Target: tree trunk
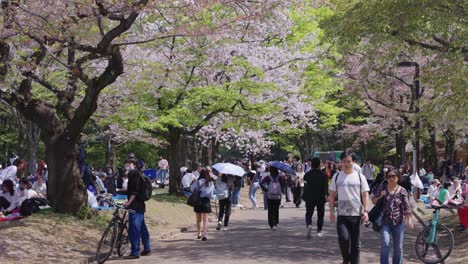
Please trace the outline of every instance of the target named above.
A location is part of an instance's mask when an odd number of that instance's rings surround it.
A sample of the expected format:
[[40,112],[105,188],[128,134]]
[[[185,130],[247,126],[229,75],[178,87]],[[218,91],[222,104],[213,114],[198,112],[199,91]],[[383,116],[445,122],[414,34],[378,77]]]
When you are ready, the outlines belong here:
[[198,152],[199,152],[198,148],[198,144],[196,139],[197,138],[193,137],[190,139],[191,149],[191,156],[190,154],[191,168],[192,170],[196,169],[196,167],[199,162]]
[[450,129],[448,129],[444,132],[445,140],[446,138],[445,151],[445,159],[453,161],[453,159],[455,148],[455,137],[453,133]]
[[[396,133],[395,137],[396,139],[396,146],[397,160],[396,164],[398,168],[400,166],[403,165],[406,161],[406,151],[405,149],[406,145],[405,138],[402,130],[401,132]],[[399,164],[397,163],[400,162]]]
[[205,165],[210,165],[212,164],[211,157],[211,144],[208,143],[208,145],[203,145],[202,148],[202,163],[205,167]]
[[36,175],[37,171],[37,154],[39,142],[39,128],[36,124],[31,121],[26,119],[18,112],[16,112],[19,131],[19,153],[20,159],[27,161],[27,169],[22,176]]
[[433,169],[434,173],[438,166],[438,152],[436,142],[436,128],[432,126],[431,126],[427,128],[430,136],[429,140],[429,144],[425,144],[424,148],[425,158],[425,165],[426,167],[430,167]]
[[172,194],[181,193],[182,189],[180,185],[180,173],[179,168],[183,166],[183,162],[182,151],[180,151],[181,145],[183,140],[179,132],[170,131],[170,136],[168,139],[170,156],[168,161],[170,166],[169,181],[169,193]]
[[87,198],[86,189],[82,181],[76,161],[77,148],[69,146],[76,146],[75,142],[71,142],[61,137],[50,137],[45,140],[46,153],[48,168],[48,199],[51,206],[59,213],[76,213],[86,206]]
[[111,134],[107,134],[104,136],[105,150],[105,163],[106,167],[108,165],[112,167],[113,171],[115,171],[115,156],[116,158],[115,148],[112,139],[113,135]]

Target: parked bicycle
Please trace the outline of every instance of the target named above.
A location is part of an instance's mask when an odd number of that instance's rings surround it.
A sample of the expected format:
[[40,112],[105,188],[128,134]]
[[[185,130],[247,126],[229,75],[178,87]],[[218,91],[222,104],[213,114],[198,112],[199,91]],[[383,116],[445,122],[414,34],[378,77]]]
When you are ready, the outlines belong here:
[[114,248],[116,248],[118,256],[122,257],[125,253],[129,244],[128,231],[128,209],[119,204],[117,204],[107,199],[103,201],[115,207],[116,207],[111,220],[108,226],[104,232],[98,245],[96,256],[96,260],[99,264],[103,263],[112,255]]
[[441,205],[439,206],[435,205],[431,205],[434,210],[433,214],[433,218],[430,225],[424,228],[419,234],[417,238],[415,247],[418,258],[423,262],[429,264],[443,263],[444,260],[448,258],[452,251],[454,244],[454,237],[451,231],[445,226],[440,223],[440,210],[446,206]]

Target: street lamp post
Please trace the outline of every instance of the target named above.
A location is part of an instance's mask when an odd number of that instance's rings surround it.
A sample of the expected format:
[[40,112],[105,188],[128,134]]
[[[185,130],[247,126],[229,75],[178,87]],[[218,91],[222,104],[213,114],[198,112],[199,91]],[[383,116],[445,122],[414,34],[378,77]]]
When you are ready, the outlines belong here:
[[[415,67],[414,81],[414,85],[412,87],[412,99],[415,103],[414,104],[414,112],[417,116],[420,110],[419,105],[420,87],[419,72],[420,74],[419,65],[417,62],[411,62],[406,61],[398,63],[398,67]],[[419,141],[420,125],[420,121],[418,117],[416,117],[416,122],[414,127],[415,131],[415,136],[413,142],[413,174],[417,174],[419,170],[418,165],[419,152],[420,146]]]

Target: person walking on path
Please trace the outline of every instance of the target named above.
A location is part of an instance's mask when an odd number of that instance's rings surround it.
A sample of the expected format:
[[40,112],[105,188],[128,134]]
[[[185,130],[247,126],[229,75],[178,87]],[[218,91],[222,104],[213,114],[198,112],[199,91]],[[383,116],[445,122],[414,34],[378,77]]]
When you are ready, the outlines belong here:
[[[260,182],[262,182],[265,178],[269,177],[270,173],[269,172],[269,168],[267,167],[260,169]],[[262,188],[261,187],[263,196],[264,211],[268,209],[268,196],[267,191]],[[260,187],[262,186],[260,185],[259,185]]]
[[365,176],[369,185],[371,185],[373,181],[373,176],[375,171],[375,167],[374,166],[368,158],[362,168],[362,172]]
[[281,202],[282,193],[282,189],[286,184],[284,177],[281,177],[279,172],[277,168],[270,166],[269,168],[270,174],[261,181],[260,185],[264,192],[267,192],[268,214],[268,222],[271,229],[276,230],[278,226],[279,222],[279,209]]
[[244,178],[239,177],[235,177],[234,180],[234,187],[232,193],[232,207],[237,208],[243,208],[243,206],[239,203],[240,201],[240,192],[242,187],[243,179]]
[[257,171],[257,167],[253,164],[250,171],[247,174],[247,180],[249,187],[249,197],[252,203],[252,208],[255,209],[257,208],[256,195],[256,193],[259,187],[259,182],[260,172]]
[[[340,249],[344,264],[359,264],[360,230],[361,221],[368,222],[368,216],[369,187],[366,178],[361,174],[353,170],[355,156],[354,152],[346,151],[341,154],[342,171],[334,176],[330,185],[329,205],[330,211],[330,220],[333,221],[337,220],[337,230]],[[338,217],[336,218],[334,212],[336,195],[338,195],[337,200],[338,203],[337,210]]]
[[[219,200],[219,205],[218,224],[216,230],[220,231],[223,225],[223,231],[229,231],[229,223],[231,212],[231,207],[232,203],[231,198],[232,198],[231,194],[233,189],[233,178],[226,175],[221,175],[216,178],[215,184],[215,188],[217,197]],[[222,224],[224,220],[224,225]]]
[[[141,188],[143,177],[136,169],[138,162],[136,158],[132,157],[125,160],[125,169],[128,173],[128,182],[127,193],[128,201],[123,205],[129,209],[129,228],[128,233],[131,246],[131,254],[125,258],[132,259],[136,259],[140,257],[140,255],[144,256],[150,255],[151,253],[150,237],[149,232],[145,223],[144,215],[146,210],[145,201],[141,198]],[[144,248],[143,252],[140,254],[140,240],[142,240]]]
[[[211,208],[211,204],[210,200],[213,196],[215,188],[214,189],[213,179],[211,178],[210,171],[206,169],[202,169],[200,173],[200,177],[198,179],[191,187],[191,191],[192,193],[198,189],[200,193],[200,200],[194,207],[194,211],[196,214],[197,234],[198,234],[197,238],[203,241],[207,241],[208,216],[212,212]],[[203,219],[203,226],[201,229],[201,223]],[[203,233],[200,232],[203,231]]]
[[322,230],[324,221],[326,196],[328,195],[328,179],[326,175],[320,168],[320,158],[312,158],[312,169],[304,175],[304,181],[305,183],[304,188],[304,192],[302,197],[306,204],[306,213],[305,218],[307,229],[307,238],[310,239],[312,235],[312,217],[314,213],[315,207],[317,208],[317,236],[322,238]]
[[304,186],[304,172],[302,168],[302,164],[297,164],[296,167],[296,176],[292,176],[293,188],[292,186],[293,197],[293,201],[297,209],[298,207],[299,209],[301,202],[301,197]]
[[413,226],[411,215],[408,192],[403,187],[398,184],[400,178],[396,170],[389,170],[386,175],[387,185],[382,184],[374,194],[373,203],[375,204],[380,199],[384,199],[382,208],[383,218],[383,224],[380,233],[380,240],[381,244],[380,255],[380,264],[389,264],[390,246],[390,240],[393,240],[393,251],[392,264],[399,264],[403,263],[403,252],[404,232],[407,225],[411,230]]

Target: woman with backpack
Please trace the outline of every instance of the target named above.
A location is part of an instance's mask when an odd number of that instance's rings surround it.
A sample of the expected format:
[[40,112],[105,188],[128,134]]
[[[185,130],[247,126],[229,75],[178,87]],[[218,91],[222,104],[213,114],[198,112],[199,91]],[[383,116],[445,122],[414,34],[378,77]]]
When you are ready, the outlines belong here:
[[[199,191],[199,199],[198,203],[194,205],[194,210],[196,214],[197,234],[197,238],[206,241],[207,239],[208,215],[212,212],[211,207],[211,202],[210,200],[213,196],[215,190],[213,180],[210,175],[210,171],[206,169],[201,169],[200,175],[198,179],[195,183],[191,185],[191,189],[192,193]],[[201,227],[201,223],[203,219],[203,229]],[[201,231],[203,231],[203,235]]]
[[276,230],[279,222],[279,209],[281,202],[282,192],[282,188],[287,185],[284,177],[281,177],[278,169],[271,166],[269,168],[270,174],[261,180],[260,186],[264,192],[267,192],[268,214],[268,219],[269,225],[271,229]]
[[376,193],[380,195],[371,199],[375,205],[379,199],[384,199],[382,207],[383,219],[383,224],[380,231],[381,248],[380,253],[380,263],[385,264],[389,263],[390,247],[390,241],[393,240],[393,263],[403,263],[403,245],[405,229],[407,225],[411,230],[413,228],[411,208],[410,208],[408,191],[398,184],[400,180],[400,176],[396,170],[389,170],[386,175],[387,185],[382,185]]
[[223,230],[228,231],[229,229],[228,224],[229,226],[229,221],[231,213],[231,194],[233,187],[233,182],[232,177],[228,177],[228,176],[223,174],[217,177],[215,184],[216,194],[219,201],[219,205],[218,224],[216,228],[219,231],[223,225],[223,219],[224,221],[224,225]]

